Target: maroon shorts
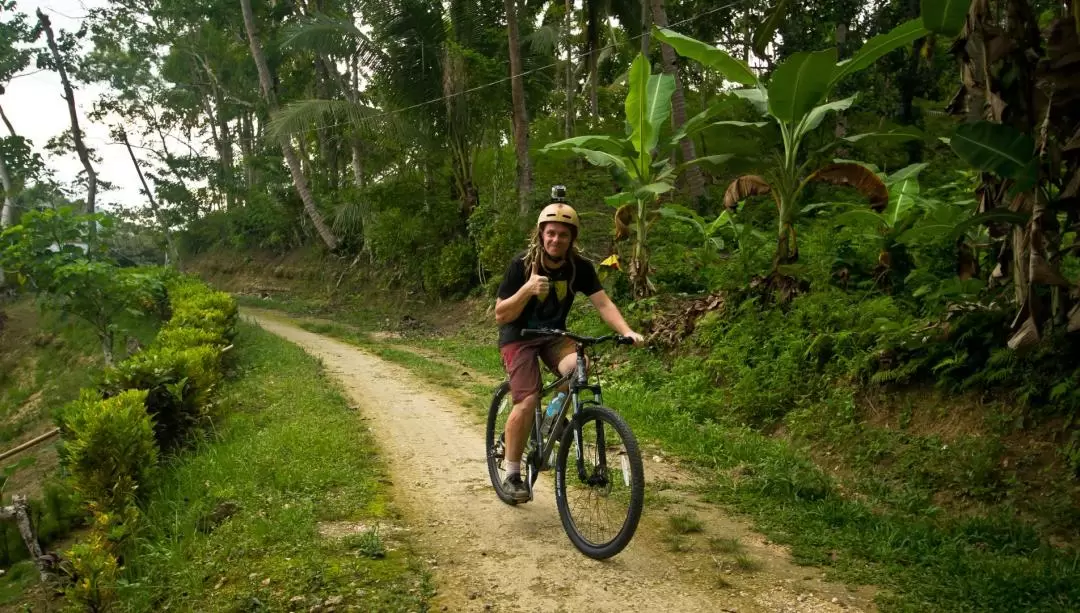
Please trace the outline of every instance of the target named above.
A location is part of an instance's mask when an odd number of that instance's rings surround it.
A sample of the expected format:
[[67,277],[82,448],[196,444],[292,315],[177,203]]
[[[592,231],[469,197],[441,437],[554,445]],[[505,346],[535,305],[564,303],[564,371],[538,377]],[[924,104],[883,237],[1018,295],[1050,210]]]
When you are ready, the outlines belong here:
[[567,355],[574,353],[575,349],[573,341],[564,337],[556,337],[514,342],[503,346],[500,350],[504,367],[509,376],[511,394],[513,402],[517,404],[531,394],[535,393],[541,388],[541,374],[537,360],[539,356],[552,371],[558,373],[558,363]]

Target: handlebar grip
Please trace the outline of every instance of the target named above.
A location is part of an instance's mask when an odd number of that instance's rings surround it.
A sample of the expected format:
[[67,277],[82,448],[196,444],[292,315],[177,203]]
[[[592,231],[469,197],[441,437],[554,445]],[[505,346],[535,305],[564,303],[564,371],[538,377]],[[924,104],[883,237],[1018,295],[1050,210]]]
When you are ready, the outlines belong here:
[[634,340],[627,336],[623,336],[619,335],[616,340],[616,343],[620,345],[634,345]]

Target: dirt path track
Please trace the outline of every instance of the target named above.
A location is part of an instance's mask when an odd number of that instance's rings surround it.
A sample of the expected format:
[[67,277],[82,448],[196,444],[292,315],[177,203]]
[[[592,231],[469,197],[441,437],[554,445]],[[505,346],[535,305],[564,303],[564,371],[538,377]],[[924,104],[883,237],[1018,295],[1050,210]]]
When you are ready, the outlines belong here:
[[[674,553],[662,537],[663,519],[650,503],[633,542],[617,557],[600,563],[584,557],[569,543],[559,520],[549,474],[539,477],[535,502],[511,508],[497,500],[488,481],[481,430],[464,417],[459,402],[421,382],[404,369],[347,344],[303,330],[276,318],[248,313],[244,316],[268,331],[289,340],[321,360],[358,405],[378,439],[392,477],[394,499],[402,509],[418,548],[433,562],[437,589],[433,611],[678,611],[797,612],[874,610],[864,594],[822,581],[820,570],[791,565],[784,551],[711,507],[679,494],[679,487],[662,492],[678,510],[692,510],[705,524],[705,535],[737,537],[761,568],[752,574],[733,570],[704,547]],[[653,483],[659,474],[670,485],[689,481],[670,465],[646,461],[647,479]]]

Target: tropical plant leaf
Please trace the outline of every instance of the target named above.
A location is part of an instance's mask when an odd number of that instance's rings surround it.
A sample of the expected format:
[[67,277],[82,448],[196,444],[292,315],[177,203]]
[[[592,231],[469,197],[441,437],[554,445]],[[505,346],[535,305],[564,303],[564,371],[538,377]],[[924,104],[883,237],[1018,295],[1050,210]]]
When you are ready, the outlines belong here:
[[603,151],[574,147],[566,149],[559,149],[555,151],[568,150],[579,154],[585,157],[587,161],[596,166],[603,167],[613,166],[627,174],[633,162],[629,159]]
[[[901,24],[889,32],[873,37],[868,41],[850,58],[837,65],[832,75],[828,90],[831,91],[841,80],[854,73],[867,68],[883,56],[896,49],[912,43],[917,40],[926,36],[930,32],[925,28],[921,17]],[[922,0],[934,2],[943,0]]]
[[1019,226],[1027,224],[1030,219],[1030,215],[1017,212],[1005,209],[996,209],[975,215],[958,223],[950,230],[949,235],[950,240],[954,240],[962,235],[972,228],[981,225],[989,223],[1006,223]]
[[621,192],[621,193],[610,196],[604,198],[606,204],[618,208],[627,203],[635,200],[634,194],[631,192]]
[[1032,137],[1008,125],[983,121],[958,126],[951,140],[951,147],[960,158],[975,168],[1015,180],[1021,191],[1025,191],[1037,180],[1038,160],[1035,154],[1035,143]]
[[614,241],[620,241],[629,238],[630,234],[630,227],[633,222],[636,207],[636,203],[631,203],[622,206],[616,212],[614,216],[615,228],[615,234]]
[[901,169],[886,178],[885,183],[890,184],[899,182],[911,177],[917,177],[929,164],[924,162],[912,164]]
[[692,224],[702,235],[707,236],[704,220],[695,212],[683,206],[672,204],[659,209],[659,212],[662,216],[686,222]]
[[730,113],[729,109],[720,104],[716,104],[686,121],[683,125],[670,139],[669,144],[674,146],[687,137],[691,137],[702,131],[711,127],[723,125],[744,128],[761,128],[766,126],[768,122],[716,121],[712,120],[718,116]]
[[728,209],[725,209],[710,223],[706,231],[708,236],[712,236],[717,230],[726,225],[734,226],[733,228],[736,232],[741,233],[741,226],[737,227],[733,223],[732,211]]
[[971,4],[971,0],[921,0],[920,13],[925,26],[929,31],[949,37],[955,36],[959,34],[964,25],[968,10]]
[[847,109],[856,101],[857,94],[848,98],[820,105],[811,110],[800,125],[797,135],[799,137],[812,131],[819,127],[825,116],[830,112],[839,112]]
[[791,0],[779,0],[768,12],[765,19],[754,33],[752,40],[752,49],[757,56],[764,57],[767,45],[772,41],[779,26],[783,19],[787,14],[788,6]]
[[863,141],[881,141],[893,143],[907,142],[913,140],[920,140],[924,138],[924,134],[920,131],[913,127],[904,127],[886,132],[879,132],[863,133],[844,137],[844,141],[856,143]]
[[[280,138],[331,124],[339,125],[348,124],[358,127],[382,115],[378,110],[368,106],[343,100],[308,99],[290,103],[273,115],[268,125],[268,133],[275,138]],[[386,121],[386,127],[395,125]]]
[[768,86],[768,109],[780,121],[797,123],[822,100],[826,93],[835,68],[837,51],[834,48],[815,52],[800,52],[792,54],[774,71]]
[[733,90],[730,93],[751,103],[760,114],[768,115],[768,92],[760,86],[755,88]]
[[730,210],[735,208],[737,204],[748,197],[755,195],[762,195],[771,193],[772,189],[769,183],[762,177],[755,175],[744,175],[733,181],[725,191],[724,200],[724,207]]
[[889,205],[885,213],[885,217],[890,227],[896,227],[897,223],[905,216],[908,211],[915,207],[919,197],[920,190],[918,181],[915,176],[908,176],[894,184],[889,190]]
[[822,181],[837,185],[845,185],[855,188],[867,197],[870,202],[871,208],[877,211],[881,211],[888,205],[889,199],[888,188],[874,172],[862,165],[846,163],[828,165],[813,173],[805,181]]
[[544,147],[544,150],[583,148],[596,150],[629,157],[634,154],[633,146],[628,140],[604,135],[586,135],[571,138],[549,144]]
[[688,168],[699,165],[720,165],[734,158],[734,154],[719,154],[715,155],[699,157],[693,160],[681,164],[675,168],[675,174],[680,174]]
[[372,65],[385,60],[386,56],[382,49],[357,27],[353,21],[346,19],[338,19],[322,13],[316,13],[307,20],[290,25],[284,28],[282,46],[305,48],[319,53],[342,56],[351,54],[354,50],[359,53],[362,63]]
[[716,47],[689,37],[666,28],[654,27],[654,34],[656,38],[669,45],[680,55],[697,61],[720,72],[726,79],[748,86],[758,84],[758,79],[746,64]]
[[635,197],[639,199],[655,199],[655,197],[672,190],[674,186],[670,183],[664,182],[656,182],[639,188],[635,193]]
[[656,146],[662,125],[671,115],[671,97],[675,89],[674,77],[670,75],[651,75],[648,60],[640,52],[632,65],[630,73],[630,88],[625,103],[626,120],[632,131],[629,140],[638,153],[640,168],[645,169],[646,163],[651,157],[651,151]]

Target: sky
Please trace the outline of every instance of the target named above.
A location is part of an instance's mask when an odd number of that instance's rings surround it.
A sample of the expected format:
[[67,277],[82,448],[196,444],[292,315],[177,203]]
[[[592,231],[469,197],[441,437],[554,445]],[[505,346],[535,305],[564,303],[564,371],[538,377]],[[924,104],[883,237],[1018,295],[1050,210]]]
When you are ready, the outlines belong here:
[[[50,168],[54,170],[57,180],[66,184],[72,182],[82,167],[75,151],[62,157],[47,156],[43,148],[47,141],[70,127],[69,115],[58,73],[51,71],[37,72],[33,60],[22,76],[12,79],[6,86],[7,91],[0,99],[4,111],[18,134],[31,140]],[[121,144],[112,144],[108,124],[88,122],[86,115],[106,88],[96,85],[77,84],[75,94],[77,113],[87,146],[96,150],[102,161],[94,165],[99,179],[113,183],[114,190],[98,194],[99,209],[116,204],[129,208],[147,206],[146,197],[140,193],[141,184],[125,147]],[[75,31],[90,9],[107,5],[106,0],[17,0],[16,10],[27,15],[31,22],[36,23],[36,11],[39,7],[50,17],[54,31],[60,30]],[[136,150],[136,156],[142,160],[147,154]],[[44,36],[38,42],[45,47]]]

